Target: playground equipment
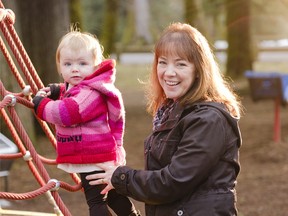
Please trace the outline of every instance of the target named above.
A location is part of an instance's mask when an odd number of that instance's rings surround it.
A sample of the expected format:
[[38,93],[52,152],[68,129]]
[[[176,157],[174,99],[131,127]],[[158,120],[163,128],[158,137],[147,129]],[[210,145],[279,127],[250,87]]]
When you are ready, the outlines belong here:
[[[15,153],[0,151],[0,160],[9,160],[23,158],[32,173],[39,184],[40,188],[34,190],[26,193],[18,193],[0,192],[0,199],[16,200],[31,199],[44,194],[46,195],[49,202],[54,209],[55,215],[59,215],[70,216],[71,214],[59,195],[58,190],[61,188],[72,192],[81,190],[81,184],[77,174],[71,174],[71,177],[75,183],[75,185],[70,185],[67,183],[55,179],[51,179],[47,171],[44,166],[44,164],[52,165],[56,164],[55,160],[48,159],[38,154],[23,126],[14,106],[18,103],[27,107],[28,108],[33,109],[33,103],[31,103],[31,94],[35,94],[40,89],[44,87],[16,32],[13,25],[15,20],[15,16],[13,11],[4,8],[4,4],[0,1],[0,28],[3,35],[0,38],[0,48],[13,74],[22,90],[22,92],[16,93],[7,91],[0,79],[0,110],[1,116],[12,136],[14,142],[18,149]],[[54,148],[56,147],[56,141],[50,126],[46,123],[38,119],[40,125]],[[11,215],[40,215],[30,212],[24,212],[20,213],[12,210],[5,210],[0,207],[0,214]],[[4,42],[3,39],[5,39],[23,75],[29,84],[27,85],[19,72],[17,67]],[[42,215],[51,215],[53,214],[43,214]]]
[[281,138],[281,126],[280,109],[280,105],[286,106],[288,102],[288,75],[286,74],[275,72],[270,72],[250,71],[246,71],[245,75],[248,79],[249,83],[251,96],[254,101],[265,100],[274,100],[274,128],[274,140],[277,144]]

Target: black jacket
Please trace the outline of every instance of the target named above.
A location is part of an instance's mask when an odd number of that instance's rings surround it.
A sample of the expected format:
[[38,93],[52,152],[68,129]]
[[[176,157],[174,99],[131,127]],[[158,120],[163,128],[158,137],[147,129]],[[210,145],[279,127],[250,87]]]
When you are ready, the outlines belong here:
[[183,216],[187,215],[192,216],[214,216],[237,215],[235,191],[236,178],[240,170],[239,157],[238,159],[239,149],[242,141],[238,125],[238,120],[232,117],[225,109],[223,105],[211,102],[205,103],[198,103],[191,107],[185,109],[179,105],[171,112],[168,120],[150,135],[145,141],[145,148],[146,170],[135,170],[125,166],[117,168],[112,177],[112,183],[116,190],[121,193],[140,201],[145,202],[146,216]]

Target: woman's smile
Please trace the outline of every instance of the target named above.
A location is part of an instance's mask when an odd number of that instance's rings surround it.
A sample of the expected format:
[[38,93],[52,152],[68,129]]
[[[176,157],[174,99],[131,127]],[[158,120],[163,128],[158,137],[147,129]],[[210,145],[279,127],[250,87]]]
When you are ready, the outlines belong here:
[[166,84],[170,86],[175,86],[179,84],[181,82],[171,81],[165,80]]

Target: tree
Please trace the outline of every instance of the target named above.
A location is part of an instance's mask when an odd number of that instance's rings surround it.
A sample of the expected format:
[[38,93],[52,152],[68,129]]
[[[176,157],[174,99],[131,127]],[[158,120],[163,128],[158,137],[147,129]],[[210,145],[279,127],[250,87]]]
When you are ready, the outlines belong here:
[[83,11],[82,14],[83,26],[83,30],[91,33],[97,35],[95,36],[100,36],[101,30],[101,29],[103,26],[103,21],[105,4],[105,0],[92,0],[94,1],[88,0],[84,0],[86,1],[81,1],[81,7]]
[[114,39],[116,34],[117,24],[118,2],[119,4],[118,0],[105,0],[105,7],[106,5],[104,16],[104,21],[100,39],[102,46],[103,44],[104,50],[104,54],[107,55],[111,54],[115,49],[114,43]]
[[[288,31],[287,27],[288,12],[287,14],[288,2],[286,1],[272,1],[267,4],[267,1],[263,0],[251,1],[251,13],[253,14],[252,21],[252,34],[256,41],[267,40],[271,40],[287,38]],[[270,27],[273,26],[273,28]]]
[[59,40],[69,29],[70,23],[69,0],[60,0],[62,1],[54,0],[24,0],[26,1],[17,0],[18,13],[16,18],[22,23],[19,26],[18,32],[20,32],[20,37],[40,77],[45,85],[53,82],[57,82],[61,79],[57,74],[55,60],[55,55]]
[[206,0],[202,1],[202,17],[203,23],[205,27],[206,32],[206,36],[211,43],[215,41],[216,40],[223,39],[221,40],[226,39],[226,26],[224,25],[223,24],[225,20],[225,12],[224,1],[226,0]]
[[136,22],[135,23],[136,35],[137,39],[141,41],[145,44],[150,44],[152,41],[152,36],[151,36],[149,24],[150,18],[149,1],[147,0],[134,0],[134,10],[135,18]]
[[[209,39],[208,30],[206,26],[207,26],[209,20],[211,20],[211,18],[207,19],[207,17],[205,13],[205,1],[199,0],[184,0],[184,16],[185,22],[189,23],[190,24],[194,27],[196,28],[204,35]],[[205,23],[204,21],[205,19]]]
[[70,0],[70,13],[71,17],[70,15],[71,20],[70,22],[74,24],[77,24],[77,28],[78,26],[82,31],[83,27],[83,21],[82,12],[83,10],[81,5],[81,1],[79,0]]
[[226,74],[233,78],[237,78],[243,76],[244,72],[252,69],[253,58],[251,45],[250,24],[250,0],[225,0],[226,12],[227,41],[229,45],[227,51]]
[[184,7],[185,11],[184,12],[185,22],[189,23],[190,24],[195,27],[197,27],[198,11],[198,7],[195,0],[185,0],[184,3],[185,3]]

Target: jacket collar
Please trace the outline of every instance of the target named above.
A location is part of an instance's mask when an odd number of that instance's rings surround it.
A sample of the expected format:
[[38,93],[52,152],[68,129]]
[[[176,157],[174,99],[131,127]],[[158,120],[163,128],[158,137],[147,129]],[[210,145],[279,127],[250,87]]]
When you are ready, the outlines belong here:
[[219,110],[227,120],[231,126],[232,126],[233,130],[239,139],[237,144],[239,148],[242,144],[242,139],[239,127],[239,119],[237,119],[233,117],[228,113],[223,104],[214,102],[197,102],[195,104],[183,107],[182,105],[178,103],[175,107],[170,114],[168,119],[162,124],[159,127],[155,128],[154,132],[158,132],[171,129],[174,128],[179,121],[182,116],[189,113],[193,110],[196,110],[202,107],[213,107]]
[[159,126],[155,128],[154,132],[162,131],[167,130],[174,128],[176,124],[177,124],[185,109],[181,104],[177,103],[175,107],[171,112],[167,120]]

